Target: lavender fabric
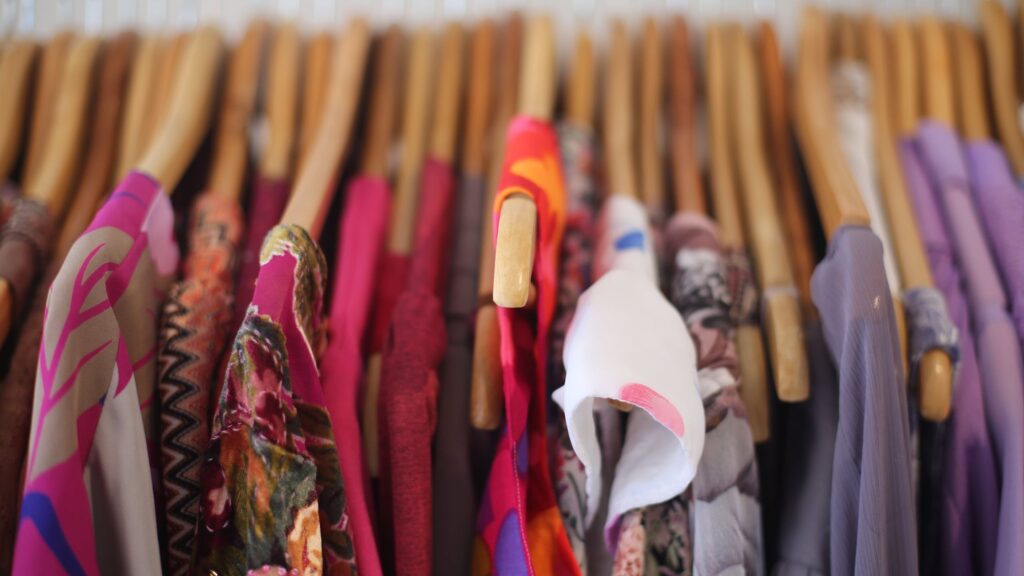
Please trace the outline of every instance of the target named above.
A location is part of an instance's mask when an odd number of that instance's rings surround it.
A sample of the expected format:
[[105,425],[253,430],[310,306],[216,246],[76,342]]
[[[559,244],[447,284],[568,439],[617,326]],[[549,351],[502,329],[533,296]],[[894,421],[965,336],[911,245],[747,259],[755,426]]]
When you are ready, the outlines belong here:
[[1006,299],[969,193],[967,171],[959,141],[949,128],[939,123],[925,121],[920,124],[917,145],[951,238],[957,264],[963,273],[971,312],[988,425],[996,450],[998,463],[1002,474],[995,567],[995,574],[1015,574],[1024,563],[1024,386],[1024,375],[1016,331],[1006,311]]
[[967,142],[965,149],[974,201],[978,209],[1009,298],[1012,316],[1019,336],[1024,335],[1024,194],[1017,186],[1002,148],[989,139]]
[[917,574],[916,532],[911,481],[911,455],[907,403],[894,312],[882,262],[882,246],[877,236],[864,226],[843,226],[834,233],[827,256],[817,267],[811,280],[812,298],[820,313],[825,340],[839,371],[839,420],[836,437],[831,488],[830,559],[832,575],[865,574]]
[[988,429],[980,375],[969,309],[961,288],[962,278],[954,262],[953,252],[933,191],[922,166],[913,138],[900,142],[901,161],[920,235],[925,248],[935,286],[944,296],[949,313],[958,331],[960,355],[953,388],[953,411],[946,424],[945,462],[943,480],[941,547],[943,562],[951,574],[991,574],[994,568],[999,508],[996,464]]
[[781,473],[783,477],[781,488],[780,517],[786,520],[779,523],[778,542],[778,559],[772,571],[775,576],[801,576],[828,575],[830,568],[830,542],[829,538],[832,473],[839,413],[837,376],[817,321],[808,321],[804,329],[812,392],[807,402],[783,405],[785,428]]

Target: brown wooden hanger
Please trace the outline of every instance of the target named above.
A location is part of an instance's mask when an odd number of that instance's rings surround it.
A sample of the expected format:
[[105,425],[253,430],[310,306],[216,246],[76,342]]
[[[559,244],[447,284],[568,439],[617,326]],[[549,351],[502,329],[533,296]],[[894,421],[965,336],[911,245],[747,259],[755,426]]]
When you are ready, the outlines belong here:
[[1019,102],[1016,93],[1016,62],[1012,22],[1001,4],[995,0],[983,0],[980,5],[980,14],[986,54],[989,93],[991,98],[997,132],[1002,145],[1018,177],[1024,176],[1024,135],[1022,135],[1018,117]]
[[[728,250],[743,250],[745,245],[740,209],[730,151],[730,130],[728,114],[729,80],[728,63],[732,61],[724,27],[720,24],[714,24],[709,27],[706,39],[706,93],[710,173],[711,201],[722,247]],[[769,428],[767,365],[762,334],[759,324],[743,323],[736,327],[737,356],[742,386],[741,391],[751,413],[754,420],[762,420],[766,435]]]
[[676,16],[672,19],[670,40],[668,81],[669,85],[670,152],[675,208],[676,212],[693,212],[707,215],[707,204],[702,186],[696,142],[698,132],[695,119],[697,75],[694,70],[686,21],[682,16]]
[[464,42],[464,32],[461,24],[452,21],[446,26],[441,45],[441,61],[437,76],[437,90],[432,117],[433,124],[428,145],[428,153],[430,157],[452,165],[455,156],[457,136],[460,125],[460,107],[462,103],[463,75],[463,65],[462,58]]
[[604,152],[609,193],[638,199],[638,190],[636,170],[634,159],[636,139],[634,132],[634,97],[633,51],[625,24],[621,19],[612,20],[610,31],[610,44],[607,53],[603,87],[604,103],[602,115]]
[[[661,152],[661,133],[664,93],[663,82],[663,50],[662,41],[657,21],[652,17],[647,17],[644,22],[640,59],[640,89],[638,113],[638,172],[640,196],[647,209],[649,215],[659,218],[663,217],[665,210],[665,202],[664,167]],[[633,82],[626,82],[627,90],[633,86]],[[628,50],[627,55],[632,59],[632,50]]]
[[565,112],[566,120],[577,128],[593,135],[596,106],[596,69],[593,42],[587,30],[580,30],[577,36],[574,57],[566,89],[566,108]]
[[111,189],[125,100],[133,58],[139,41],[133,32],[124,32],[115,37],[105,47],[101,57],[93,107],[90,112],[90,123],[81,174],[72,197],[72,203],[67,213],[52,251],[51,262],[62,262],[72,245],[87,228],[104,197]]
[[401,83],[403,36],[401,29],[393,25],[382,36],[378,43],[373,66],[373,75],[370,86],[371,96],[366,140],[361,166],[362,174],[386,180],[390,180],[389,159],[394,141],[398,118],[398,106]]
[[[493,296],[494,303],[500,307],[520,308],[526,305],[529,298],[536,239],[537,210],[533,199],[524,194],[511,194],[502,204],[499,215],[497,232],[495,236]],[[530,22],[525,35],[522,61],[523,73],[520,85],[519,104],[519,114],[547,121],[551,120],[554,107],[556,66],[554,40],[554,35],[550,18],[545,16],[535,16]]]
[[28,147],[22,171],[22,184],[25,185],[38,175],[39,167],[52,121],[54,104],[57,98],[60,82],[62,78],[68,51],[74,37],[70,31],[63,31],[54,35],[43,48],[35,81],[28,140]]
[[979,42],[973,31],[962,23],[953,23],[952,27],[954,60],[955,66],[955,85],[957,90],[958,118],[958,125],[962,136],[969,141],[986,140],[991,138],[991,130],[989,124],[989,112],[985,95],[985,84],[983,64]]
[[500,335],[497,320],[497,311],[492,296],[494,275],[493,202],[500,180],[503,161],[506,129],[516,110],[522,66],[523,23],[520,17],[514,13],[503,26],[501,44],[497,65],[497,87],[491,133],[490,161],[482,225],[480,268],[478,280],[478,305],[476,319],[470,405],[470,422],[475,429],[494,430],[500,425],[503,412],[503,392],[500,356]]
[[262,68],[264,48],[269,31],[267,21],[253,20],[249,24],[241,41],[231,55],[217,123],[214,151],[207,188],[224,199],[238,202],[242,193],[248,162],[248,129],[255,106]]
[[207,132],[217,83],[216,78],[223,48],[219,32],[209,26],[194,31],[181,50],[180,63],[175,63],[176,73],[167,107],[154,138],[137,164],[136,169],[153,177],[168,194],[172,193]]
[[[910,202],[897,147],[897,139],[894,123],[893,89],[889,82],[893,76],[888,64],[892,54],[887,44],[885,32],[875,18],[869,15],[864,18],[861,35],[871,77],[872,95],[872,122],[873,142],[883,199],[889,221],[900,225],[890,227],[894,254],[904,285],[904,289],[933,288],[934,284]],[[948,418],[952,395],[952,364],[948,354],[938,349],[928,351],[922,358],[917,369],[918,378],[917,387],[919,405],[922,416],[931,421],[940,422]]]
[[322,32],[315,35],[307,44],[304,64],[303,91],[303,100],[301,108],[301,124],[299,132],[299,158],[298,165],[300,172],[306,161],[309,151],[318,131],[318,120],[321,116],[325,98],[327,78],[330,74],[331,55],[334,48],[334,40],[330,32]]
[[190,32],[181,32],[172,35],[165,40],[160,62],[155,76],[151,102],[148,107],[148,112],[144,117],[144,124],[143,133],[146,138],[144,149],[151,145],[157,134],[165,124],[171,101],[171,94],[174,88],[182,60],[183,52],[189,43]]
[[6,41],[0,59],[0,76],[4,81],[4,88],[0,92],[0,183],[6,181],[19,155],[26,116],[25,112],[37,48],[31,40],[17,38]]
[[367,23],[359,18],[349,21],[333,55],[323,110],[318,122],[318,130],[305,162],[301,167],[280,223],[300,225],[314,238],[318,238],[333,196],[335,183],[350,145],[357,112],[370,40],[370,31]]
[[265,112],[269,129],[267,144],[262,153],[259,168],[261,176],[278,181],[286,180],[292,175],[293,163],[299,128],[298,112],[302,86],[300,82],[301,62],[301,40],[297,27],[289,22],[277,28],[273,34],[268,59],[267,81],[265,85],[267,89]]
[[[918,29],[924,68],[923,81],[924,110],[927,117],[941,122],[952,128],[955,127],[955,97],[953,85],[953,69],[949,38],[943,22],[931,14],[922,18]],[[1012,86],[1012,76],[1010,80]]]
[[750,238],[758,283],[762,291],[764,322],[777,396],[784,402],[800,402],[809,398],[809,378],[806,350],[803,345],[803,323],[792,271],[787,253],[779,248],[786,244],[765,151],[764,122],[761,113],[760,87],[753,46],[746,32],[737,26],[728,30],[732,47],[734,88],[732,94],[733,142],[747,233]]
[[467,85],[466,121],[463,126],[463,144],[460,165],[461,174],[483,178],[486,170],[487,150],[488,145],[487,138],[493,105],[494,89],[493,87],[496,25],[490,20],[483,20],[474,29],[470,43],[470,57],[468,66]]
[[124,122],[122,123],[115,169],[115,179],[120,180],[135,165],[146,146],[152,138],[149,119],[153,114],[153,105],[166,45],[166,40],[154,34],[142,38],[133,60],[129,86],[125,101]]

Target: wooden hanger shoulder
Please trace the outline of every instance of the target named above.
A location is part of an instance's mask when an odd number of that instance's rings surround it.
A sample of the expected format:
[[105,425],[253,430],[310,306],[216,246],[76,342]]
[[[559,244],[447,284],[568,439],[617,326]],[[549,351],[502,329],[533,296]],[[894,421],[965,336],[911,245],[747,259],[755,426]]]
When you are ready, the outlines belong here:
[[915,134],[920,116],[920,97],[919,80],[920,70],[918,63],[914,29],[908,20],[899,20],[893,25],[892,34],[893,61],[895,66],[894,85],[895,100],[894,107],[895,132],[897,136],[904,137]]
[[436,92],[428,152],[431,157],[449,164],[454,160],[460,117],[463,66],[462,59],[464,39],[464,33],[461,24],[453,22],[446,26],[442,38],[437,75]]
[[[644,21],[640,60],[640,92],[638,111],[638,155],[637,172],[640,195],[650,215],[663,215],[665,208],[665,193],[661,147],[661,133],[664,91],[663,86],[663,50],[661,34],[655,19],[649,17]],[[627,83],[627,88],[631,87],[633,83]]]
[[707,105],[711,196],[714,215],[723,245],[730,249],[745,245],[734,173],[730,158],[730,125],[728,116],[729,84],[728,62],[731,62],[723,25],[713,23],[707,31],[706,43]]
[[950,127],[954,126],[956,113],[953,80],[952,75],[953,71],[949,37],[945,24],[935,16],[928,15],[923,17],[919,29],[922,54],[924,58],[923,63],[925,72],[923,80],[924,112],[929,118],[940,121]]
[[567,120],[577,127],[592,133],[594,128],[594,121],[596,94],[596,67],[593,42],[589,34],[585,30],[581,30],[577,36],[569,80],[566,90],[566,114]]
[[0,75],[4,80],[4,88],[0,92],[0,182],[6,181],[18,157],[23,131],[28,94],[37,47],[32,41],[25,39],[13,39],[6,42],[0,58]]
[[962,136],[968,140],[982,140],[990,138],[989,117],[986,97],[983,64],[978,40],[971,29],[961,23],[955,23],[953,27],[953,49],[956,72],[955,85],[957,89],[958,122]]
[[466,120],[463,126],[463,143],[460,168],[463,174],[481,176],[485,173],[487,136],[493,104],[493,85],[495,57],[495,39],[496,31],[493,21],[485,20],[478,24],[472,33],[467,84]]
[[297,28],[292,22],[277,28],[273,33],[268,59],[266,89],[266,107],[265,114],[269,128],[269,136],[259,166],[261,176],[276,180],[284,180],[291,176],[299,127],[298,110],[302,87],[300,80],[301,66],[301,39]]
[[129,85],[125,101],[124,120],[121,127],[115,170],[115,179],[121,180],[138,160],[151,136],[148,130],[150,122],[146,119],[154,113],[152,109],[164,52],[166,48],[164,39],[154,34],[142,38],[133,59]]
[[213,160],[209,177],[208,188],[221,197],[235,201],[241,198],[248,162],[248,134],[249,124],[255,107],[263,61],[265,41],[269,31],[269,25],[263,20],[254,20],[249,24],[241,41],[231,54],[227,68],[227,75],[217,122]]
[[633,94],[635,78],[633,72],[633,50],[625,23],[621,20],[614,20],[611,25],[609,48],[607,52],[604,79],[603,137],[607,170],[609,193],[634,198],[638,197],[635,166],[634,101]]
[[50,38],[42,49],[38,71],[36,75],[32,109],[28,134],[27,151],[22,170],[22,183],[25,187],[38,175],[41,159],[46,146],[46,140],[52,120],[54,104],[57,98],[68,52],[74,38],[70,31],[61,31]]
[[396,26],[392,26],[381,36],[375,53],[370,91],[369,116],[366,139],[361,166],[362,174],[384,179],[389,178],[389,163],[398,115],[398,97],[401,92],[402,53],[404,40],[402,30]]
[[696,140],[698,132],[695,119],[697,79],[690,47],[690,40],[685,19],[681,15],[672,18],[668,64],[669,102],[668,106],[671,168],[676,212],[708,213],[701,179]]
[[1024,176],[1024,140],[1018,118],[1018,108],[1019,104],[1015,90],[1015,79],[1017,75],[1012,23],[1001,4],[995,0],[983,0],[980,5],[980,12],[988,73],[988,84],[997,134],[1017,176]]
[[304,228],[315,238],[319,237],[334,189],[335,182],[350,144],[361,92],[370,40],[369,25],[363,19],[355,19],[350,21],[335,49],[327,89],[323,113],[318,124],[318,131],[296,180],[294,188],[281,220],[284,224],[296,224]]
[[334,39],[330,33],[325,31],[317,34],[307,43],[303,69],[303,99],[301,109],[301,121],[299,133],[299,155],[298,168],[301,173],[310,149],[318,131],[318,120],[321,116],[325,98],[327,80],[330,75],[330,69],[332,54],[334,47]]

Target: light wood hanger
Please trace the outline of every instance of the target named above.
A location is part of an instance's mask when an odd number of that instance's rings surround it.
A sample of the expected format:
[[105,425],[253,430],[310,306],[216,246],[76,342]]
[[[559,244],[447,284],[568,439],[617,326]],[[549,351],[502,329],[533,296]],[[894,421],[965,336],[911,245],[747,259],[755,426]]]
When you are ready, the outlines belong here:
[[74,37],[70,31],[62,31],[53,36],[42,49],[39,67],[36,77],[28,140],[28,148],[22,171],[22,185],[26,185],[37,176],[40,162],[52,121],[53,111],[68,51]]
[[697,75],[694,70],[686,21],[682,16],[675,16],[672,20],[670,42],[668,80],[669,84],[670,152],[675,208],[676,213],[693,212],[707,215],[707,206],[701,181],[699,161],[697,156],[696,137],[698,133],[695,118]]
[[602,114],[604,154],[606,164],[609,194],[638,198],[638,187],[635,161],[636,141],[634,130],[634,91],[633,52],[627,29],[623,21],[616,19],[611,22],[609,47],[606,57],[606,70],[604,75],[603,92],[605,96]]
[[114,179],[121,180],[138,160],[152,136],[149,119],[153,112],[153,106],[164,53],[166,49],[165,40],[157,35],[143,36],[133,61],[130,83],[125,101],[125,119],[122,124]]
[[803,318],[816,318],[817,312],[810,295],[810,280],[815,264],[809,220],[810,215],[800,188],[792,138],[786,73],[784,69],[779,43],[773,26],[768,22],[762,22],[759,26],[759,50],[768,126],[767,148],[770,153],[783,226],[787,236],[794,281],[801,298]]
[[466,120],[463,126],[463,143],[460,167],[462,174],[481,177],[485,174],[487,155],[487,135],[492,112],[495,45],[495,24],[489,20],[483,20],[477,26],[472,34],[467,82]]
[[323,113],[318,122],[319,129],[308,153],[307,161],[301,168],[281,220],[281,224],[296,224],[306,229],[313,238],[318,238],[334,192],[334,186],[349,148],[359,102],[370,39],[370,31],[367,22],[357,18],[350,21],[335,48],[329,76]]
[[[875,18],[869,15],[864,18],[861,35],[871,78],[873,146],[878,167],[883,199],[889,221],[900,225],[890,227],[890,236],[893,242],[894,255],[904,284],[904,289],[933,288],[934,284],[911,205],[898,153],[890,81],[893,76],[888,64],[892,53],[887,45],[885,32]],[[922,358],[917,369],[918,402],[922,416],[931,421],[940,422],[945,420],[950,411],[952,395],[952,361],[945,352],[937,349],[928,351]]]
[[497,87],[491,136],[492,141],[489,171],[482,224],[481,250],[473,365],[470,404],[470,422],[473,427],[480,430],[495,430],[499,427],[503,413],[503,385],[500,356],[500,335],[497,318],[497,310],[492,297],[494,274],[493,223],[493,202],[500,180],[503,161],[506,129],[515,112],[521,77],[521,58],[523,38],[522,21],[518,15],[513,14],[504,27],[498,67]]
[[895,129],[897,137],[910,137],[916,133],[920,112],[919,67],[917,63],[915,38],[915,34],[911,23],[906,20],[898,20],[893,24],[891,34],[895,69],[894,80],[895,102],[894,111]]
[[237,202],[241,198],[248,162],[248,128],[256,103],[256,98],[259,87],[265,41],[269,33],[269,25],[263,20],[253,20],[249,24],[241,41],[231,55],[216,128],[214,154],[209,176],[208,189],[222,198]]
[[803,323],[792,271],[786,251],[781,249],[786,244],[765,151],[765,141],[760,96],[761,92],[753,46],[746,32],[737,27],[730,30],[733,60],[734,86],[731,113],[737,170],[745,213],[746,230],[751,240],[758,283],[761,288],[764,311],[764,322],[777,396],[784,402],[800,402],[809,398],[809,374],[805,348],[803,344]]
[[172,193],[204,137],[210,122],[211,110],[216,88],[216,77],[223,47],[219,33],[214,28],[204,27],[193,32],[182,50],[181,61],[177,66],[176,77],[164,120],[135,169],[154,178],[168,194]]
[[[744,250],[744,240],[739,203],[730,152],[730,131],[728,115],[729,82],[728,63],[732,61],[728,53],[729,45],[725,37],[726,32],[721,24],[710,25],[706,38],[706,100],[707,106],[711,201],[721,244],[727,250]],[[742,384],[740,392],[756,427],[762,430],[763,438],[767,439],[770,432],[767,371],[763,336],[759,325],[752,323],[740,323],[736,330],[737,360]]]
[[[665,192],[661,146],[662,107],[664,99],[662,41],[657,22],[653,17],[647,17],[644,23],[640,60],[640,89],[638,119],[638,171],[640,195],[650,215],[660,218],[665,212]],[[626,89],[632,88],[632,82],[627,82]],[[627,55],[632,57],[632,50],[628,50]]]
[[566,89],[566,105],[565,116],[572,125],[589,133],[593,133],[596,102],[596,69],[593,42],[586,30],[581,30],[577,37],[573,64]]
[[17,159],[20,149],[29,89],[37,47],[32,41],[24,39],[11,39],[6,42],[0,58],[0,78],[4,78],[4,88],[0,92],[0,182],[6,181]]
[[[367,133],[361,167],[362,174],[388,181],[390,176],[388,158],[391,148],[398,116],[398,95],[401,91],[402,56],[404,35],[400,28],[392,25],[378,41],[373,54],[369,93],[369,119],[365,129]],[[364,380],[362,414],[364,455],[371,477],[377,477],[379,469],[378,417],[379,386],[382,363],[382,353],[375,352],[369,358]]]
[[985,0],[979,5],[988,71],[988,83],[997,132],[1002,145],[1018,177],[1024,176],[1024,140],[1018,120],[1018,101],[1015,88],[1016,69],[1013,25],[1003,6],[995,0]]
[[318,123],[324,103],[327,79],[330,73],[331,54],[334,46],[334,40],[330,32],[322,32],[314,36],[307,44],[304,67],[304,77],[303,100],[301,108],[301,125],[299,133],[299,160],[298,165],[300,172],[305,164],[311,145],[315,138],[318,131]]
[[453,163],[460,120],[459,108],[462,101],[462,87],[463,65],[462,60],[464,33],[461,24],[452,21],[446,26],[441,45],[441,58],[437,78],[437,95],[434,102],[433,121],[427,153],[433,158],[449,164]]
[[981,50],[977,38],[972,30],[962,23],[953,23],[953,50],[956,68],[955,83],[957,90],[957,102],[959,106],[958,122],[962,136],[969,141],[986,140],[991,138],[991,130],[989,126],[989,113],[984,91],[985,82]]
[[266,109],[266,114],[269,131],[267,143],[260,160],[260,174],[264,177],[276,180],[286,180],[291,174],[299,125],[298,110],[301,86],[300,82],[301,40],[297,27],[290,22],[274,30],[268,59]]
[[[90,101],[96,59],[100,49],[100,41],[95,38],[83,38],[75,40],[69,50],[59,83],[59,92],[54,104],[50,132],[47,136],[47,145],[40,160],[40,166],[38,174],[23,191],[25,197],[35,200],[46,206],[53,219],[59,223],[67,201],[72,181],[77,175],[88,105]],[[24,299],[31,296],[27,294],[15,295],[7,279],[0,278],[0,347],[5,341],[10,331],[15,297]]]
[[[923,92],[925,113],[929,118],[940,121],[951,128],[955,128],[955,96],[953,90],[953,68],[949,37],[942,21],[932,15],[926,15],[922,18],[919,30],[922,54],[924,58],[923,64],[925,68]],[[1010,80],[1012,87],[1012,76]]]
[[830,239],[840,227],[848,225],[868,226],[870,219],[835,136],[835,115],[830,96],[828,30],[825,16],[816,8],[806,7],[801,16],[797,64],[795,105],[797,136],[806,161],[818,210],[827,235]]
[[189,33],[183,32],[169,37],[166,41],[154,82],[155,89],[152,93],[152,101],[145,118],[145,127],[143,131],[147,138],[144,148],[152,144],[153,140],[165,124],[171,100],[171,93],[174,88],[182,58],[182,54],[189,41]]
[[383,35],[379,41],[374,58],[373,73],[370,88],[371,97],[366,140],[361,166],[361,172],[366,175],[386,180],[390,178],[389,158],[392,149],[398,118],[398,97],[401,85],[403,34],[400,28],[392,26]]
[[52,252],[51,262],[62,262],[72,245],[87,228],[104,197],[110,190],[122,119],[122,110],[134,54],[139,40],[133,32],[124,32],[115,37],[104,49],[101,57],[93,107],[90,113],[90,126],[81,175],[73,195],[72,203],[66,215]]
[[[501,205],[495,242],[493,297],[494,303],[500,307],[519,308],[524,307],[529,299],[536,240],[537,209],[533,199],[524,194],[511,194]],[[522,62],[523,70],[519,96],[519,114],[550,122],[554,107],[556,66],[553,28],[550,19],[545,16],[535,16],[530,22],[525,35]]]

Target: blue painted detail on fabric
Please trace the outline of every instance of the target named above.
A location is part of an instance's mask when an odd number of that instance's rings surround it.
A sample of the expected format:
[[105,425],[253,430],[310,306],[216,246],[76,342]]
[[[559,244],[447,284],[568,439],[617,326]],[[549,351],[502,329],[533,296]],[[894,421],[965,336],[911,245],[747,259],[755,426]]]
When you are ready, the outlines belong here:
[[507,514],[502,522],[496,542],[494,560],[495,576],[509,576],[524,575],[529,573],[523,542],[521,541],[517,511],[513,509]]
[[529,448],[528,435],[528,431],[525,429],[516,443],[516,465],[518,474],[522,477],[525,477],[528,471],[529,457],[528,446]]
[[644,250],[645,237],[643,231],[635,229],[627,232],[617,238],[614,245],[616,250],[622,251],[632,249]]
[[39,492],[29,492],[24,495],[21,513],[21,521],[29,520],[35,525],[38,532],[51,551],[68,574],[85,576],[86,573],[71,548],[61,528],[54,508],[49,498]]

